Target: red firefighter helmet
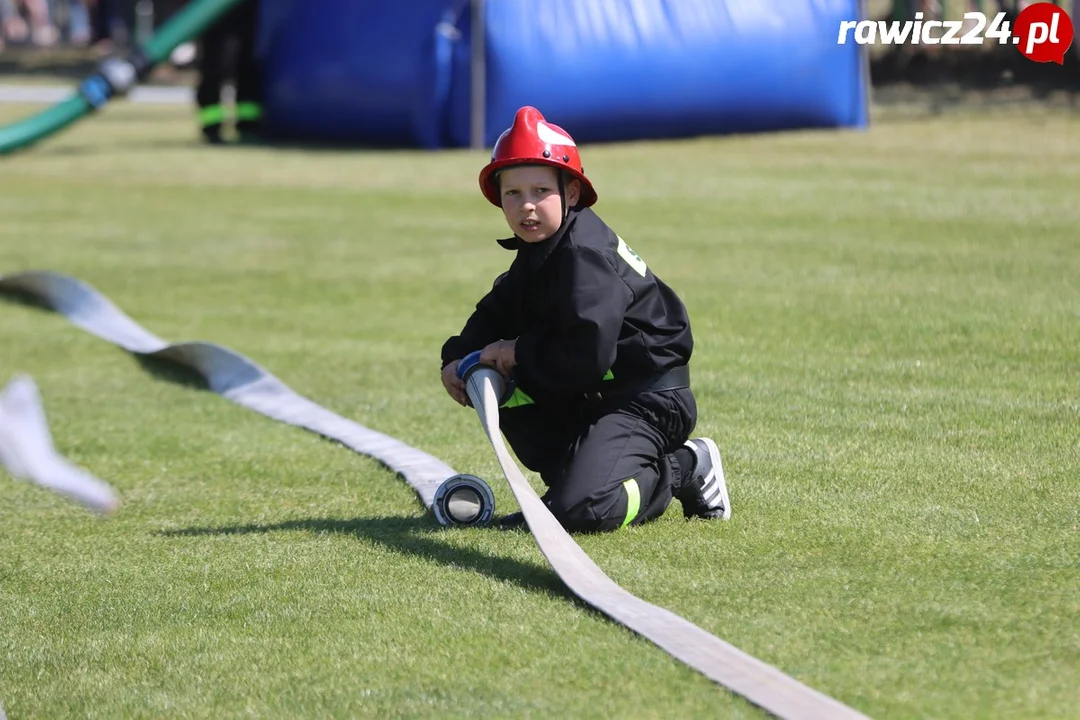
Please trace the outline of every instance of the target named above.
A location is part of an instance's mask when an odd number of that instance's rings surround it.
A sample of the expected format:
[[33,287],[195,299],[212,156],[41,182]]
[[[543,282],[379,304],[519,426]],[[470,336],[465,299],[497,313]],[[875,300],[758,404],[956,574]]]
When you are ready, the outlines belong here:
[[580,181],[581,189],[578,206],[589,207],[597,201],[597,195],[591,183],[584,173],[575,141],[561,128],[546,121],[540,111],[530,106],[524,106],[517,111],[513,125],[502,133],[495,145],[490,163],[481,170],[479,177],[480,187],[485,197],[494,205],[501,207],[500,193],[496,177],[497,171],[511,166],[529,164],[547,165],[566,172]]

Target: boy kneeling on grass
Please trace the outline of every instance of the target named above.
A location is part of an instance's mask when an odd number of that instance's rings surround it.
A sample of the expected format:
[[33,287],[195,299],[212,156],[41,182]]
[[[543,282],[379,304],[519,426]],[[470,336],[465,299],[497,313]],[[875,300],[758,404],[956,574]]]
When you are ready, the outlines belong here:
[[[562,128],[548,123],[536,108],[525,106],[516,113],[513,125],[498,138],[490,163],[479,174],[482,194],[502,211],[514,236],[497,243],[517,253],[508,270],[496,279],[460,332],[442,345],[442,383],[451,397],[464,407],[471,404],[456,370],[462,357],[481,348],[480,363],[495,367],[506,379],[514,378],[515,392],[500,408],[500,429],[523,466],[538,473],[547,487],[543,500],[560,523],[570,532],[608,531],[656,519],[678,498],[686,518],[729,519],[731,509],[717,445],[709,438],[688,439],[698,419],[688,366],[694,343],[686,308],[674,291],[652,273],[644,261],[590,209],[598,197],[582,167],[575,142]],[[520,511],[499,520],[504,527],[523,523]]]

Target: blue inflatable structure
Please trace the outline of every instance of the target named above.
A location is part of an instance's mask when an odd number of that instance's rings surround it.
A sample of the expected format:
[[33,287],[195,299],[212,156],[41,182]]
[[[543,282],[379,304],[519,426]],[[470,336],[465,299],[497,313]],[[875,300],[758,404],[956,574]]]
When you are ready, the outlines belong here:
[[841,21],[860,19],[860,0],[410,0],[398,4],[382,0],[261,0],[260,52],[265,63],[265,121],[270,135],[295,140],[430,148],[492,146],[521,105],[533,105],[584,143],[666,138],[816,127],[865,127],[868,123],[868,75],[862,46],[836,43]]

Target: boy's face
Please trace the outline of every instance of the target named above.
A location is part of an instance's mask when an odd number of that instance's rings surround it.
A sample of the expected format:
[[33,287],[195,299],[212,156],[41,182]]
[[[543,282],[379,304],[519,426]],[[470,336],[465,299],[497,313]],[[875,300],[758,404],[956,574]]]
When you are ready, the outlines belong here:
[[[539,242],[551,237],[561,226],[563,218],[563,207],[558,188],[558,170],[547,166],[514,166],[499,173],[499,184],[503,211],[508,225],[515,235],[526,242]],[[568,207],[574,206],[578,201],[580,194],[580,182],[575,179],[566,184],[566,198]]]

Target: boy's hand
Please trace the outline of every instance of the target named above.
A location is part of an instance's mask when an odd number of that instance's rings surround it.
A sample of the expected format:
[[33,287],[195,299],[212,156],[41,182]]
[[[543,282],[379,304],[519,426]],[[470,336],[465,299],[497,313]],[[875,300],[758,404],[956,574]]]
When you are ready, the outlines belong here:
[[508,382],[516,366],[516,339],[512,340],[502,340],[490,344],[482,350],[479,362],[496,368]]
[[472,406],[466,392],[464,382],[456,375],[460,360],[454,360],[445,366],[442,371],[442,382],[449,395],[457,402],[464,407]]

